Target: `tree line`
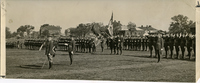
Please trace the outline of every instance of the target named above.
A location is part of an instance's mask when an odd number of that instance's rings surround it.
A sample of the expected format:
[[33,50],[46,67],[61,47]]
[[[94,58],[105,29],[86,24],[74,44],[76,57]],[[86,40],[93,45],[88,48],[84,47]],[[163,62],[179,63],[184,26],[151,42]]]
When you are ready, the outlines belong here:
[[[105,36],[108,35],[108,29],[107,31],[108,25],[104,25],[104,24],[100,22],[101,23],[92,22],[94,23],[81,23],[76,27],[72,27],[65,30],[65,32],[66,36],[69,32],[70,30],[70,34],[71,34],[78,37],[85,37],[87,34],[92,32],[92,27],[95,31],[95,33],[96,35],[101,34]],[[176,15],[172,17],[171,18],[172,22],[170,24],[168,29],[169,31],[169,33],[191,33],[191,28],[195,28],[195,23],[186,16],[179,14],[180,15]],[[22,37],[26,36],[23,34],[26,33],[26,35],[35,34],[38,32],[32,30],[34,30],[35,27],[31,25],[21,25],[16,31],[12,33],[11,32],[7,26],[6,29],[6,38],[9,38],[18,36]],[[120,29],[121,29],[122,24],[118,21],[115,20],[112,22],[113,26],[113,35],[117,35],[118,34]],[[129,22],[127,25],[129,31],[135,31],[136,29],[136,24],[132,22]],[[39,36],[43,35],[44,36],[51,34],[47,31],[49,30],[46,30],[42,32],[39,32],[40,34]],[[42,24],[40,28],[47,26],[55,27],[57,28],[61,28],[60,26],[56,26],[47,24]],[[32,33],[31,33],[32,31],[34,32]]]

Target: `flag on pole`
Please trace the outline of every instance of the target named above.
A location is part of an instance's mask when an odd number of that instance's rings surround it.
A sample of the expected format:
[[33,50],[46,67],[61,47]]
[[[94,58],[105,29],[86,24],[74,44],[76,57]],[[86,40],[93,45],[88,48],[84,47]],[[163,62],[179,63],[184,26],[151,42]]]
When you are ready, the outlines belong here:
[[110,36],[113,36],[113,23],[112,25],[113,21],[113,12],[112,15],[108,25],[108,28],[107,28],[109,32]]
[[93,33],[94,34],[97,36],[99,36],[98,32],[97,31],[94,27],[94,25],[93,25],[91,30]]

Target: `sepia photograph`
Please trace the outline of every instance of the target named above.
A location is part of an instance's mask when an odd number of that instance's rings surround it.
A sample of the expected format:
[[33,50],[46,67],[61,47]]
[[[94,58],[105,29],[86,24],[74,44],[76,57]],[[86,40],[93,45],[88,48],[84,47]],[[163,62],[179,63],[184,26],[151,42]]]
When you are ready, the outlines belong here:
[[200,7],[199,2],[195,0],[6,0],[2,3],[1,11],[4,11],[5,21],[5,49],[6,69],[5,78],[12,79],[43,79],[50,80],[54,79],[59,80],[81,80],[100,81],[139,82],[196,82],[196,57],[196,9]]

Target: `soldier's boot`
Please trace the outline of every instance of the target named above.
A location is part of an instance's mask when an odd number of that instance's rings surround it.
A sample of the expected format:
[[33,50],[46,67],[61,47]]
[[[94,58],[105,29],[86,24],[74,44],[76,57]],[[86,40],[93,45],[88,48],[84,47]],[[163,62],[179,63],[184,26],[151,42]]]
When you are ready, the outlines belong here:
[[52,67],[52,62],[49,62],[49,69],[53,68]]
[[73,55],[70,55],[70,65],[72,65],[73,59]]
[[122,55],[122,50],[120,50],[120,55]]
[[158,54],[158,59],[157,63],[160,62],[160,54]]

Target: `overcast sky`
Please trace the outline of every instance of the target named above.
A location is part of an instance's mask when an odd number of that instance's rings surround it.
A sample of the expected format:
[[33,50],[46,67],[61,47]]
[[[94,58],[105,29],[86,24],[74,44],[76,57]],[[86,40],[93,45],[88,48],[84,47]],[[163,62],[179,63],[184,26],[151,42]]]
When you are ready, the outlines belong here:
[[61,1],[51,0],[36,1],[28,0],[7,0],[6,9],[7,10],[6,17],[6,26],[9,27],[12,32],[22,25],[31,25],[35,27],[35,31],[38,31],[41,25],[46,24],[46,23],[52,25],[60,26],[62,27],[62,31],[63,33],[65,29],[72,27],[76,27],[78,24],[83,23],[97,22],[101,22],[105,25],[107,25],[111,17],[112,11],[113,13],[113,19],[121,22],[123,26],[124,25],[127,25],[130,21],[135,23],[137,27],[142,25],[147,26],[145,25],[150,25],[155,28],[157,29],[166,30],[168,31],[169,25],[171,21],[171,17],[175,16],[176,15],[181,14],[189,17],[189,19],[195,21],[195,11],[196,1],[194,0],[100,0],[94,0],[96,1],[88,0],[59,0]]

